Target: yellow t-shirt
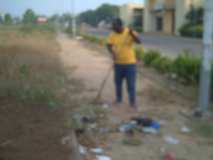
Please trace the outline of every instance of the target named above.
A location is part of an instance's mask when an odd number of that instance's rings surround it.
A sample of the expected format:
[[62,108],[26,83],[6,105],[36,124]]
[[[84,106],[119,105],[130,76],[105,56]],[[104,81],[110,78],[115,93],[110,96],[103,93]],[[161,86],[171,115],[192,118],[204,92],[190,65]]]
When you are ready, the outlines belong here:
[[108,44],[112,45],[115,53],[115,63],[118,64],[135,64],[136,62],[136,56],[134,50],[134,41],[132,37],[129,32],[129,29],[127,28],[126,27],[122,33],[120,33],[112,32],[109,36],[108,40]]

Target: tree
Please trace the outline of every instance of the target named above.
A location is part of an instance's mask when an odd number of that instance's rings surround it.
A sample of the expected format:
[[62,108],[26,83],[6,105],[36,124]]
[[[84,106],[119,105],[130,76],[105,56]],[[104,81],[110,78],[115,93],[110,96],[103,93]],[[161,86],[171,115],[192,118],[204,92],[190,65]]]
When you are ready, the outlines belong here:
[[23,23],[26,24],[32,24],[36,23],[37,16],[36,15],[34,11],[30,9],[29,9],[24,13],[23,18]]
[[82,22],[95,26],[97,24],[96,20],[96,16],[95,11],[91,10],[87,10],[89,11],[86,11],[80,14],[78,18],[78,20],[81,24]]
[[4,20],[4,24],[9,25],[11,25],[13,21],[12,18],[12,16],[8,13],[6,14],[5,15]]
[[119,7],[114,5],[106,4],[104,4],[98,8],[97,9],[95,12],[96,12],[97,19],[97,23],[100,23],[98,22],[105,20],[103,21],[110,22],[114,17],[118,17],[119,15]]
[[191,7],[190,11],[186,14],[186,18],[189,24],[198,25],[203,24],[204,11],[202,7],[198,8],[196,8],[192,6]]
[[49,18],[48,21],[53,22],[59,22],[60,18],[60,15],[56,14],[55,14]]
[[105,4],[102,5],[95,10],[89,10],[82,13],[78,16],[78,21],[80,22],[84,22],[94,26],[98,25],[98,23],[102,21],[109,22],[115,17],[118,17],[119,13],[119,7],[115,5]]
[[199,37],[200,39],[203,35],[203,23],[204,13],[204,9],[202,7],[198,8],[196,8],[192,6],[191,7],[190,11],[186,14],[186,20],[187,20],[185,24],[184,24],[180,27],[179,31],[182,36],[195,37]]
[[3,19],[1,15],[0,16],[0,24],[4,23],[3,22]]

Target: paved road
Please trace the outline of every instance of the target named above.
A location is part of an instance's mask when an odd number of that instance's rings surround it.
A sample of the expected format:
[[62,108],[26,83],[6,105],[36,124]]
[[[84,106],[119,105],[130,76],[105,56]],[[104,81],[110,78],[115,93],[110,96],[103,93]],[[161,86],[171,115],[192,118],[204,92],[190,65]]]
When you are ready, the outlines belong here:
[[[143,41],[144,45],[146,49],[156,49],[162,52],[162,54],[167,55],[171,57],[174,57],[186,50],[190,51],[191,53],[197,56],[201,55],[202,51],[202,41],[197,39],[186,38],[174,36],[170,36],[157,34],[141,34],[141,37]],[[102,36],[106,37],[109,33],[110,32],[104,31],[100,32],[94,31],[89,33],[96,36]]]

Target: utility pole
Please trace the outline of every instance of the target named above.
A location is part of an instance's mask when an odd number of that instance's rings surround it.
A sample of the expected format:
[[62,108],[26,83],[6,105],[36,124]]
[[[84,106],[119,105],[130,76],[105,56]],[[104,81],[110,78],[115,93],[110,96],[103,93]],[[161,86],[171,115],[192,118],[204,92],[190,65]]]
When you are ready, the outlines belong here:
[[204,3],[204,24],[203,43],[203,48],[204,46],[203,54],[201,70],[200,84],[199,95],[198,114],[199,112],[201,116],[204,114],[208,113],[209,102],[210,94],[211,74],[211,65],[212,61],[213,43],[213,0],[205,0]]
[[75,9],[75,0],[71,0],[72,16],[72,35],[74,39],[76,36],[76,22]]

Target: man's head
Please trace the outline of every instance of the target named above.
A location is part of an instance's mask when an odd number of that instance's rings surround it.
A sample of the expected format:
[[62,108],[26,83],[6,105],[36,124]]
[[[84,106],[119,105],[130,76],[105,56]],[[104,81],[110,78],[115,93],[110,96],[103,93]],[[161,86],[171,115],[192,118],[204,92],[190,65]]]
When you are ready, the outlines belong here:
[[112,28],[114,31],[118,33],[122,33],[123,31],[123,23],[121,19],[119,18],[115,18],[112,23]]

